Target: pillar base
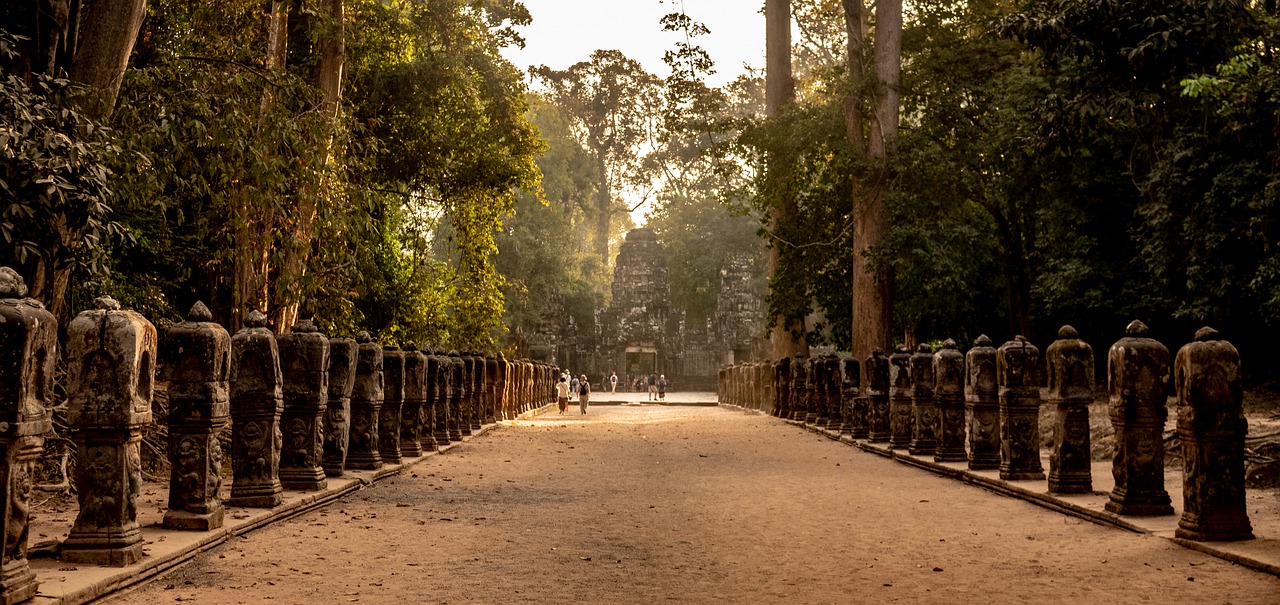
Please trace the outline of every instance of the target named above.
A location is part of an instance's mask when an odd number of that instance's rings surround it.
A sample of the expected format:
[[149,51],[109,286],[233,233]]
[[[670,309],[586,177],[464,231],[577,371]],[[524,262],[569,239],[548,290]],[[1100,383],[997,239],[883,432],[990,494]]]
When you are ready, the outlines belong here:
[[1090,477],[1080,478],[1055,478],[1051,477],[1049,481],[1048,488],[1049,493],[1058,494],[1081,494],[1092,493],[1092,483]]
[[1175,532],[1175,537],[1182,539],[1206,542],[1252,541],[1255,537],[1251,530],[1251,526],[1246,525],[1246,527],[1221,531],[1200,529],[1188,529],[1180,526]]
[[232,489],[231,496],[225,503],[230,506],[253,508],[273,508],[280,505],[283,501],[283,485],[277,480],[269,484],[254,486],[247,486],[241,490],[237,490],[234,484]]
[[201,514],[171,509],[165,513],[162,523],[163,528],[171,530],[207,531],[221,528],[224,523],[224,507],[220,506],[211,512]]
[[39,585],[34,572],[29,567],[28,560],[24,558],[9,562],[0,573],[0,605],[13,605],[31,599],[37,594]]
[[1109,512],[1116,514],[1130,516],[1159,516],[1172,515],[1175,511],[1171,505],[1171,501],[1166,493],[1162,502],[1154,499],[1147,501],[1131,502],[1123,500],[1118,500],[1113,492],[1112,499],[1105,504],[1104,509]]
[[281,484],[284,489],[303,491],[319,491],[327,488],[326,472],[322,466],[312,468],[280,468],[279,476]]
[[939,449],[935,451],[934,460],[936,462],[964,462],[968,460],[968,454],[962,449],[959,451],[950,450],[950,451]]
[[1008,481],[1039,480],[1045,480],[1046,476],[1043,470],[1008,470],[1000,469],[1000,479]]
[[990,459],[970,459],[968,463],[968,468],[971,470],[999,470],[1000,462],[998,457]]
[[77,531],[73,528],[72,533],[62,545],[60,558],[61,562],[118,567],[128,566],[140,560],[143,555],[143,542],[140,530],[136,525],[119,531],[103,530]]

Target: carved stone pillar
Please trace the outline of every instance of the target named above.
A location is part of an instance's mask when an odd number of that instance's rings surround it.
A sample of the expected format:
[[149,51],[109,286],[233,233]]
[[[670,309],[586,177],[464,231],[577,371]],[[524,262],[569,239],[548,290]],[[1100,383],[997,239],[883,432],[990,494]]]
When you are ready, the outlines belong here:
[[881,349],[876,348],[864,362],[865,382],[864,396],[866,403],[868,422],[868,440],[874,443],[889,442],[891,435],[889,389],[890,391],[890,367],[889,360]]
[[801,355],[795,354],[792,364],[792,420],[804,422],[807,414],[806,410],[809,402],[809,367],[807,362]]
[[168,504],[162,523],[166,529],[207,531],[223,527],[224,507],[220,498],[222,451],[217,436],[230,421],[229,382],[231,337],[223,327],[213,322],[211,313],[203,303],[197,302],[188,313],[186,320],[171,327],[162,344],[164,376],[168,383],[169,412],[168,417],[168,455],[171,467]]
[[262,313],[254,309],[244,321],[245,326],[232,337],[232,359],[230,379],[231,398],[233,483],[229,504],[236,506],[269,508],[279,505],[283,499],[279,471],[282,437],[280,421],[283,410],[282,381],[277,342]]
[[936,435],[938,410],[934,398],[934,387],[935,381],[932,348],[927,344],[921,343],[910,359],[912,416],[912,435],[908,450],[911,455],[922,456],[931,456],[935,454],[937,443]]
[[2,487],[4,536],[0,562],[0,605],[9,605],[32,598],[38,591],[38,582],[28,563],[27,549],[33,464],[43,450],[44,436],[51,428],[49,409],[52,403],[54,374],[57,357],[57,327],[55,319],[38,301],[25,297],[28,291],[22,278],[12,268],[0,267],[0,445],[4,449],[0,461],[4,466]]
[[1117,444],[1113,464],[1114,488],[1105,509],[1118,514],[1148,516],[1168,515],[1174,512],[1165,484],[1163,431],[1168,415],[1166,390],[1169,373],[1169,352],[1164,345],[1148,337],[1148,326],[1136,320],[1126,328],[1125,337],[1113,344],[1108,356],[1109,413]]
[[[473,352],[468,352],[464,359],[465,372],[469,380],[468,418],[470,430],[474,432],[482,427],[484,418],[483,409],[483,359],[479,357]],[[532,371],[530,383],[532,388]]]
[[429,362],[435,366],[435,374],[434,411],[435,415],[434,428],[434,438],[440,448],[447,445],[451,442],[449,427],[452,415],[449,405],[451,387],[450,383],[452,372],[451,360],[442,349],[436,348]]
[[889,448],[896,449],[908,448],[911,441],[913,429],[913,416],[911,400],[912,388],[911,363],[911,354],[905,346],[899,346],[889,358],[890,386],[889,394],[890,416],[890,434]]
[[439,367],[436,347],[427,347],[424,351],[424,386],[423,401],[421,413],[421,424],[420,445],[423,453],[439,451],[439,444],[436,439],[437,405],[438,377]]
[[502,418],[500,407],[498,401],[498,361],[496,357],[489,355],[484,358],[485,366],[485,382],[486,386],[485,395],[485,405],[486,423],[493,424]]
[[374,342],[367,332],[362,331],[357,336],[356,341],[358,346],[356,374],[351,397],[351,421],[347,459],[347,468],[362,470],[375,470],[383,466],[379,448],[379,426],[380,414],[385,394],[384,359],[383,348]]
[[975,345],[966,355],[965,401],[968,414],[968,437],[969,441],[968,468],[972,470],[997,470],[1001,465],[1001,443],[1000,416],[998,398],[997,353],[990,339],[984,334],[975,340]]
[[345,469],[349,442],[351,407],[351,396],[354,386],[358,356],[358,345],[352,338],[329,338],[330,362],[328,370],[328,394],[324,419],[324,436],[322,464],[326,477],[341,477]]
[[1056,412],[1052,447],[1050,457],[1049,492],[1065,494],[1092,492],[1090,432],[1088,404],[1093,400],[1094,364],[1091,346],[1079,339],[1075,329],[1070,326],[1063,326],[1058,333],[1059,338],[1046,349],[1047,373],[1046,402],[1053,404]]
[[870,432],[869,400],[861,390],[861,365],[857,359],[847,358],[841,361],[842,367],[842,381],[841,388],[846,414],[846,420],[845,425],[850,436],[855,439],[868,439]]
[[933,367],[935,380],[934,391],[935,403],[937,407],[937,422],[936,427],[937,447],[934,458],[938,462],[963,462],[968,458],[965,446],[965,403],[964,394],[965,356],[960,353],[954,340],[949,339],[944,342],[942,349],[933,356]]
[[774,416],[785,418],[789,417],[791,409],[791,358],[783,357],[774,364],[774,380],[777,403],[773,411]]
[[1196,332],[1195,341],[1184,346],[1176,355],[1173,371],[1179,402],[1178,433],[1182,447],[1184,466],[1183,492],[1184,508],[1176,533],[1179,538],[1202,541],[1231,541],[1246,540],[1254,538],[1246,507],[1244,476],[1244,440],[1247,430],[1247,422],[1243,413],[1239,355],[1235,347],[1221,338],[1216,330],[1205,326]]
[[139,313],[120,310],[120,304],[107,296],[94,300],[95,309],[82,311],[67,327],[67,416],[77,448],[76,483],[80,508],[74,525],[62,547],[63,562],[123,566],[137,562],[142,557],[142,536],[137,520],[137,500],[141,486],[140,430],[152,421],[151,406],[158,339],[154,326]]
[[1000,477],[1005,480],[1043,480],[1045,476],[1040,458],[1039,408],[1040,402],[1040,351],[1022,336],[1017,336],[1015,340],[1007,342],[997,350],[997,372],[999,383],[999,408],[1001,435],[1001,454]]
[[827,384],[827,391],[825,417],[825,424],[821,427],[831,431],[840,431],[846,416],[846,404],[843,393],[843,377],[841,371],[841,364],[839,358],[833,354],[824,357],[823,362]]
[[283,376],[284,408],[281,419],[283,438],[280,465],[280,481],[286,489],[309,491],[325,489],[327,485],[323,466],[324,424],[328,401],[328,371],[330,363],[329,341],[310,320],[298,320],[289,333],[280,335],[277,340]]
[[379,411],[378,442],[379,457],[384,464],[402,464],[402,459],[400,452],[400,424],[404,395],[405,381],[404,377],[405,361],[405,354],[396,347],[384,347],[383,354],[384,399]]
[[449,439],[453,441],[462,441],[464,435],[468,435],[470,432],[465,420],[465,412],[463,408],[463,402],[465,398],[465,388],[464,379],[465,369],[462,361],[457,351],[452,350],[448,353],[449,381],[450,386],[448,404],[450,414],[448,427]]
[[426,356],[419,351],[415,343],[409,341],[404,348],[404,396],[401,411],[400,436],[400,452],[402,457],[419,457],[423,455],[421,444],[423,423],[422,418],[426,395]]
[[512,406],[510,394],[510,386],[512,365],[510,361],[506,359],[504,354],[499,352],[498,358],[499,362],[499,373],[498,390],[504,420],[514,420],[517,416],[514,412],[514,407]]

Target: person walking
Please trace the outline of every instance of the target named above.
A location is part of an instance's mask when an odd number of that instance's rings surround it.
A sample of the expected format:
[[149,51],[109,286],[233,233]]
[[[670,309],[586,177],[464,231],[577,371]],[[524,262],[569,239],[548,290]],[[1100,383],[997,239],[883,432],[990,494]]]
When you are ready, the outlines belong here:
[[658,393],[658,397],[660,401],[665,401],[665,394],[668,386],[668,382],[665,377],[665,375],[661,375],[658,380],[657,385]]
[[581,414],[585,415],[587,412],[589,397],[591,391],[590,386],[586,375],[582,375],[577,391],[579,399]]
[[648,399],[652,401],[652,400],[656,399],[656,384],[657,380],[655,374],[652,373],[648,375],[647,380]]
[[611,394],[616,394],[616,389],[618,382],[618,377],[616,372],[612,372],[609,378],[610,385],[611,389]]
[[567,411],[570,393],[570,388],[565,376],[562,375],[559,379],[559,381],[556,386],[557,397],[557,401],[559,409],[559,414],[564,415]]
[[[580,382],[576,376],[572,378],[570,385],[571,389],[571,396],[578,393]],[[583,379],[585,379],[585,375],[583,375]]]

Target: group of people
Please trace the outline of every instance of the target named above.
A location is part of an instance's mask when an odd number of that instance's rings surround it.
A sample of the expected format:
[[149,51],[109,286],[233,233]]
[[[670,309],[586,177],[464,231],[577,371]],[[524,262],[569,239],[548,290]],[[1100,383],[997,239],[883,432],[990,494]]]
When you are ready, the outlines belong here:
[[581,414],[585,415],[587,412],[591,387],[586,375],[576,377],[566,370],[560,377],[556,387],[558,408],[561,415],[567,413],[568,404],[571,397],[576,395],[579,402]]

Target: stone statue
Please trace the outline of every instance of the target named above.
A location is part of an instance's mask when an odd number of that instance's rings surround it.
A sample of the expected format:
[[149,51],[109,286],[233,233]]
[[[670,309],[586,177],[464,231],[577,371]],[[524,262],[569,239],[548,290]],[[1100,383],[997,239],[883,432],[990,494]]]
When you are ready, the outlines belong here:
[[997,350],[997,371],[999,383],[999,408],[1001,431],[1001,454],[1000,477],[1005,480],[1043,480],[1045,476],[1040,458],[1039,408],[1040,402],[1040,351],[1022,336],[1017,336],[1015,340],[1007,342]]
[[327,488],[327,480],[322,463],[325,437],[324,424],[328,406],[330,351],[329,339],[321,333],[312,321],[303,319],[296,322],[289,333],[280,335],[277,340],[283,379],[284,408],[281,418],[283,441],[280,463],[280,482],[287,489],[310,491]]
[[383,349],[372,338],[368,332],[363,331],[357,334],[356,340],[358,348],[356,373],[351,398],[351,420],[346,468],[365,470],[375,470],[383,466],[379,450],[379,420],[384,397],[384,368]]
[[1113,461],[1114,486],[1105,510],[1119,514],[1148,516],[1171,515],[1174,511],[1165,486],[1163,430],[1168,416],[1166,391],[1169,372],[1169,352],[1164,345],[1148,337],[1149,330],[1145,324],[1135,320],[1127,326],[1124,337],[1111,346],[1108,357],[1109,416],[1115,432],[1116,452]]
[[936,431],[937,445],[934,457],[936,462],[965,462],[968,457],[965,447],[965,401],[964,397],[965,357],[958,349],[957,344],[954,340],[948,338],[933,358],[934,384],[934,398],[937,409]]
[[868,440],[877,443],[889,442],[891,435],[890,410],[890,363],[883,350],[877,347],[865,361],[863,367],[866,377],[864,395],[867,399],[868,421]]
[[402,464],[400,449],[400,427],[405,385],[405,353],[392,345],[383,349],[384,396],[382,405],[379,410],[378,435],[379,456],[384,464]]
[[324,422],[324,436],[322,460],[322,466],[327,477],[340,477],[344,473],[349,442],[351,407],[351,396],[355,383],[358,355],[358,345],[352,338],[329,338],[330,359],[328,381],[328,392]]
[[1088,404],[1093,400],[1094,362],[1091,346],[1078,338],[1078,332],[1071,326],[1063,326],[1058,333],[1059,338],[1046,349],[1047,381],[1046,400],[1055,406],[1055,422],[1050,460],[1049,489],[1050,493],[1092,493],[1091,448]]
[[965,403],[968,414],[968,468],[972,470],[998,470],[1001,462],[1001,443],[1000,416],[998,398],[997,352],[987,335],[980,335],[966,356]]

